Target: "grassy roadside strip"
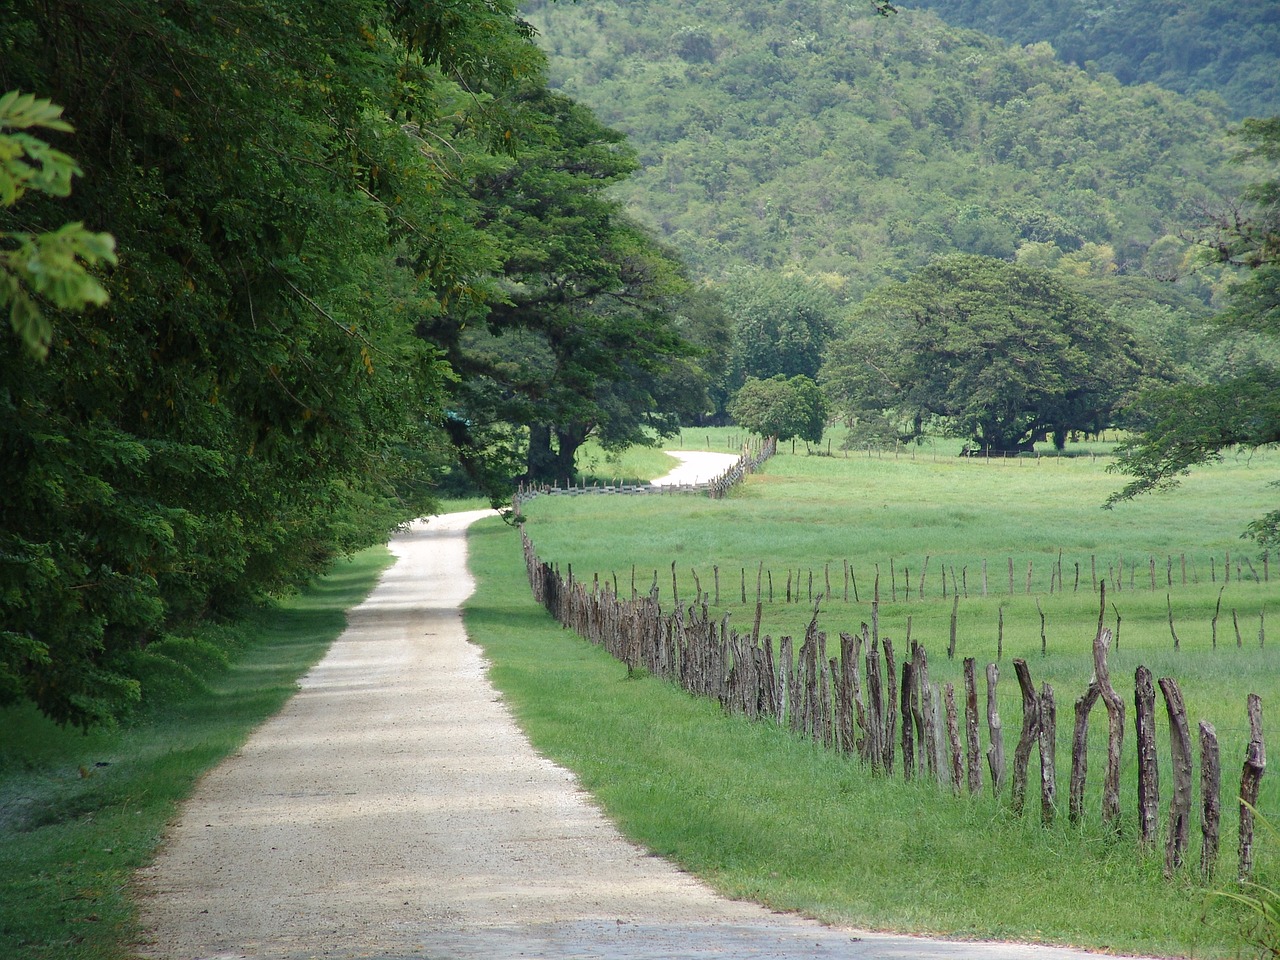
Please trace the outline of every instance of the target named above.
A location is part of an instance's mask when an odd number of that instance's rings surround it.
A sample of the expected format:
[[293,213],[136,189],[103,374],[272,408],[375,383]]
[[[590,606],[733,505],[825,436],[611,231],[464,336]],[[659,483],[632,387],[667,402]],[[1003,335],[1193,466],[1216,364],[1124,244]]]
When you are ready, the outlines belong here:
[[[130,882],[135,871],[150,862],[167,823],[202,773],[236,750],[254,728],[281,708],[306,670],[320,658],[346,625],[345,612],[365,598],[392,557],[383,547],[359,553],[302,594],[258,612],[236,624],[211,628],[205,639],[230,652],[229,664],[214,656],[181,664],[189,692],[114,728],[85,734],[57,727],[28,707],[0,710],[0,956],[10,960],[119,960],[130,955],[139,933]],[[189,644],[192,655],[214,647]]]
[[765,724],[751,724],[650,678],[628,678],[622,664],[554,624],[532,600],[525,585],[517,534],[497,520],[475,524],[469,540],[477,591],[466,607],[467,629],[492,661],[492,678],[539,750],[573,771],[627,836],[705,879],[729,895],[850,925],[969,938],[993,938],[1070,944],[1144,955],[1211,957],[1238,956],[1243,914],[1185,880],[1163,881],[1158,860],[1138,861],[1130,843],[1111,843],[1098,829],[1060,824],[1043,830],[1033,816],[1019,822],[989,799],[958,801],[930,787],[873,779],[851,764]]

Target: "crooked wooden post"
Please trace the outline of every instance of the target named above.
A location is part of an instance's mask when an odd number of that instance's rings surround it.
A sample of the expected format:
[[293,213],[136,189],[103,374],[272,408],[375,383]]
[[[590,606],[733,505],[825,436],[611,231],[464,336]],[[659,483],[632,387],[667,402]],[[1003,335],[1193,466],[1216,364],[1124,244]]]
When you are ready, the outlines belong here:
[[975,659],[970,657],[963,660],[963,671],[965,695],[966,759],[967,786],[971,795],[980,795],[982,787],[981,755],[975,669]]
[[1046,826],[1052,825],[1057,807],[1056,764],[1056,705],[1053,688],[1049,683],[1043,681],[1039,698],[1039,731],[1038,735],[1041,765],[1041,795],[1042,823]]
[[997,687],[999,676],[998,666],[994,663],[989,663],[986,668],[987,686],[987,717],[989,732],[989,743],[987,755],[992,784],[992,796],[998,797],[1003,787],[1006,775],[1003,731],[1001,719],[998,712]]
[[1206,882],[1211,880],[1218,857],[1221,819],[1220,793],[1221,771],[1219,746],[1214,725],[1202,720],[1199,725],[1201,764],[1201,825],[1202,829],[1201,870],[1202,879]]
[[1037,742],[1039,730],[1039,703],[1026,661],[1016,657],[1013,661],[1022,696],[1023,719],[1019,739],[1015,749],[1012,777],[1012,805],[1014,813],[1020,815],[1024,809],[1030,755]]
[[1153,847],[1158,839],[1159,827],[1159,771],[1154,727],[1155,719],[1155,692],[1152,672],[1147,667],[1138,666],[1135,677],[1135,728],[1138,756],[1138,803],[1140,848],[1147,849]]
[[1165,700],[1169,724],[1173,774],[1173,792],[1170,802],[1166,842],[1165,875],[1170,876],[1183,864],[1188,838],[1192,795],[1192,759],[1189,728],[1183,699],[1177,682],[1173,678],[1163,677],[1157,681]]
[[1238,877],[1242,881],[1249,881],[1253,875],[1254,852],[1253,847],[1255,814],[1258,797],[1260,781],[1264,773],[1266,764],[1262,727],[1262,700],[1255,694],[1248,694],[1247,708],[1250,730],[1250,738],[1243,767],[1240,790],[1239,863]]
[[[1112,633],[1108,628],[1100,626],[1094,642],[1094,656],[1095,682],[1108,713],[1109,726],[1107,767],[1103,785],[1102,810],[1103,822],[1118,832],[1121,826],[1120,787],[1121,763],[1124,729],[1124,704],[1110,680],[1107,659],[1112,639]],[[1105,612],[1105,594],[1102,607]]]

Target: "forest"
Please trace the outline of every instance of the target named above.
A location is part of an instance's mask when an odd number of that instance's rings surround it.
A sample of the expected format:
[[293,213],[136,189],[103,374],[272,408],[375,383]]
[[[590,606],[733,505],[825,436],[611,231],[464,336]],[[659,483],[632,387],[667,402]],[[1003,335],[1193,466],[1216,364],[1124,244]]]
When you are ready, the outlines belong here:
[[[1117,76],[1098,65],[1122,54],[1073,46],[1028,14],[1013,44],[917,11],[848,0],[526,3],[509,0],[286,0],[263,7],[234,0],[169,0],[143,5],[15,0],[0,25],[0,305],[9,316],[0,387],[0,705],[30,700],[56,721],[90,728],[147,705],[148,679],[192,655],[189,629],[295,586],[453,494],[481,492],[500,505],[517,479],[564,479],[588,438],[613,451],[728,417],[811,438],[836,416],[858,437],[913,439],[940,430],[1007,452],[1111,425],[1133,429],[1130,495],[1164,483],[1226,443],[1273,443],[1278,416],[1232,421],[1234,398],[1275,393],[1275,122],[1238,117],[1275,108],[1259,83],[1248,101],[1202,59]],[[1221,413],[1213,433],[1178,432],[1188,402]],[[933,352],[970,373],[946,382],[919,376]],[[1259,66],[1253,47],[1219,45],[1211,57]]]

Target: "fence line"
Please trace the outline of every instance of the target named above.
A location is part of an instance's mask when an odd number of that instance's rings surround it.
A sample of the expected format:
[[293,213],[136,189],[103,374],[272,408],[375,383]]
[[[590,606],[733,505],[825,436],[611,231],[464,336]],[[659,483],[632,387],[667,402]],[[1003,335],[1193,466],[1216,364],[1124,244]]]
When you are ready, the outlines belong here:
[[[931,683],[925,645],[913,642],[900,670],[891,639],[878,632],[878,600],[859,631],[839,633],[839,656],[828,656],[827,633],[818,629],[817,603],[798,651],[789,636],[760,636],[762,602],[757,602],[754,628],[746,635],[730,627],[728,614],[714,619],[700,589],[698,602],[663,613],[655,580],[649,592],[622,599],[608,581],[595,576],[589,585],[540,560],[522,525],[523,550],[533,595],[558,622],[603,647],[631,671],[643,671],[678,684],[689,693],[716,699],[725,710],[781,726],[862,762],[876,775],[891,776],[899,766],[904,780],[930,779],[958,796],[983,792],[975,662],[964,660],[963,720],[958,713],[955,685]],[[998,798],[1009,784],[1009,801],[1016,814],[1024,812],[1031,755],[1040,754],[1041,819],[1049,825],[1058,811],[1055,761],[1057,701],[1050,683],[1036,690],[1025,659],[1013,660],[1023,702],[1022,726],[1010,772],[1005,769],[1003,730],[996,706],[997,664],[986,666],[989,790]],[[1101,816],[1109,830],[1120,832],[1120,759],[1124,733],[1124,703],[1111,684],[1106,664],[1113,632],[1102,624],[1107,605],[1104,587],[1097,635],[1093,645],[1093,679],[1075,704],[1067,816],[1075,823],[1083,817],[1089,714],[1099,699],[1108,713],[1108,747]],[[1191,749],[1186,712],[1175,680],[1160,678],[1173,738],[1174,775],[1165,860],[1166,875],[1184,867],[1191,821]],[[1139,850],[1151,849],[1158,829],[1158,779],[1152,719],[1155,706],[1149,672],[1140,667],[1135,678],[1139,767]],[[1248,707],[1251,735],[1241,774],[1238,875],[1245,880],[1253,870],[1253,806],[1265,765],[1260,700],[1250,693]],[[1220,799],[1217,740],[1211,724],[1201,723],[1201,877],[1211,878],[1216,860]]]

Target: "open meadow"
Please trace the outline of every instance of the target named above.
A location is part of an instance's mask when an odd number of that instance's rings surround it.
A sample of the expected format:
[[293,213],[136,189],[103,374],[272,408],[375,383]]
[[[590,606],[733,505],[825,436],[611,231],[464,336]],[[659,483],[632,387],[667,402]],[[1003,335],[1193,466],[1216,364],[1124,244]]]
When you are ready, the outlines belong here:
[[[1058,702],[1057,760],[1060,814],[1052,828],[1040,827],[1036,784],[1020,821],[1009,812],[1008,795],[957,799],[937,787],[872,778],[856,761],[838,758],[765,724],[751,724],[649,679],[622,684],[623,669],[556,628],[534,640],[540,615],[508,612],[502,627],[484,615],[495,599],[489,577],[523,575],[497,525],[474,534],[475,560],[482,584],[471,612],[473,632],[495,660],[495,675],[542,748],[575,769],[630,834],[736,894],[835,920],[896,929],[1072,942],[1127,952],[1193,956],[1240,955],[1247,915],[1210,892],[1235,888],[1236,798],[1248,735],[1246,695],[1260,694],[1266,715],[1280,695],[1280,575],[1240,533],[1251,519],[1268,510],[1279,457],[1270,452],[1198,469],[1177,491],[1101,509],[1123,478],[1107,472],[1106,446],[1074,451],[1077,455],[988,461],[963,459],[940,440],[937,446],[817,456],[787,448],[723,502],[695,496],[539,497],[524,508],[527,530],[541,558],[628,595],[656,589],[668,609],[674,584],[683,607],[699,600],[749,633],[761,598],[761,634],[802,638],[816,605],[819,628],[833,638],[877,617],[880,636],[891,636],[902,660],[908,636],[929,650],[931,680],[961,685],[962,658],[1000,664],[999,707],[1010,757],[1022,717],[1012,658],[1025,658],[1035,683],[1052,683]],[[1161,877],[1162,853],[1138,856],[1133,676],[1139,664],[1180,683],[1193,731],[1201,719],[1214,723],[1222,748],[1223,854],[1211,881],[1199,881],[1199,828],[1193,828],[1186,868],[1170,881]],[[1110,837],[1099,817],[1107,722],[1100,704],[1092,716],[1084,821],[1070,826],[1065,815],[1073,703],[1090,681],[1101,580],[1107,584],[1104,624],[1120,634],[1110,656],[1111,677],[1126,706],[1121,837]],[[1164,819],[1171,777],[1167,726],[1162,700],[1156,711]],[[1277,850],[1264,830],[1258,854],[1258,880],[1276,878]],[[686,450],[731,443],[727,432],[686,431]],[[1274,820],[1280,794],[1264,776],[1259,808]],[[955,615],[955,659],[946,658]]]

